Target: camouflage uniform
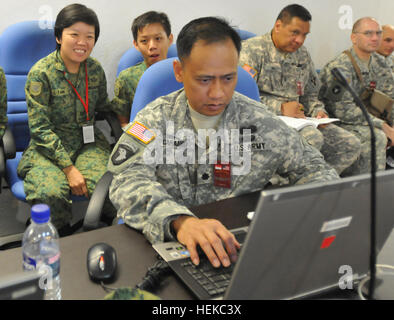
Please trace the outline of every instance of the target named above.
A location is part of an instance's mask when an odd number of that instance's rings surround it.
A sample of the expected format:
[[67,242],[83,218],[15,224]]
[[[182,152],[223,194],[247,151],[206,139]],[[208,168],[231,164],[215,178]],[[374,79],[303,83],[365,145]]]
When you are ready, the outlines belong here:
[[391,69],[393,77],[394,77],[394,56],[392,53],[391,55],[385,58],[385,60],[388,65]]
[[[218,129],[233,129],[240,132],[242,128],[251,130],[251,169],[245,174],[234,175],[237,165],[231,157],[231,188],[216,187],[213,183],[213,164],[197,162],[193,159],[191,164],[168,164],[168,158],[163,150],[165,158],[161,164],[147,164],[144,152],[153,142],[145,144],[127,133],[136,122],[129,125],[115,147],[110,159],[108,168],[114,175],[110,190],[110,199],[118,210],[118,216],[123,218],[126,224],[142,231],[150,242],[155,242],[174,239],[170,231],[170,221],[181,214],[192,215],[188,208],[263,189],[275,172],[289,179],[292,184],[298,184],[337,179],[337,172],[327,165],[318,151],[309,145],[293,130],[288,127],[259,103],[235,92],[231,101],[223,113],[218,125]],[[196,136],[187,104],[187,99],[183,89],[157,99],[140,111],[135,119],[154,132],[166,134],[165,145],[170,146],[181,152],[187,140],[177,137],[178,130],[187,130]],[[170,120],[174,125],[173,131],[176,138],[168,137],[165,129]],[[240,151],[247,148],[244,144],[237,143]],[[127,156],[121,157],[122,150]],[[163,143],[155,138],[158,143]]]
[[126,69],[121,72],[116,80],[115,85],[114,91],[115,95],[111,103],[113,104],[116,109],[122,110],[123,114],[130,116],[132,104],[137,86],[140,79],[143,74],[147,68],[145,61],[144,61],[136,65]]
[[157,296],[147,291],[135,288],[127,287],[123,287],[125,288],[119,288],[110,293],[104,297],[104,300],[162,300]]
[[[317,99],[320,85],[312,60],[304,45],[293,53],[281,53],[275,46],[271,38],[271,33],[262,35],[243,41],[239,62],[241,66],[248,65],[254,69],[254,78],[258,85],[260,93],[261,102],[266,105],[277,115],[281,115],[281,105],[286,102],[297,101],[305,106],[304,114],[308,117],[315,117],[319,111],[325,111],[323,103]],[[318,129],[311,126],[306,127],[299,132],[310,144],[320,150],[326,161],[340,173],[354,162],[360,154],[360,142],[354,135],[335,125],[331,124],[324,128]]]
[[[80,66],[79,75],[69,74],[57,50],[35,64],[29,72],[25,88],[31,139],[29,145],[23,155],[18,167],[18,173],[24,180],[24,187],[27,201],[31,204],[40,202],[48,204],[51,209],[51,219],[56,227],[60,228],[68,223],[72,219],[69,183],[66,176],[61,170],[73,164],[85,178],[89,194],[93,192],[96,183],[106,170],[106,166],[110,152],[110,146],[102,133],[95,127],[94,143],[84,144],[83,140],[82,127],[87,124],[95,124],[95,111],[108,111],[110,105],[107,95],[105,74],[100,64],[94,58],[89,58]],[[89,121],[84,107],[66,79],[71,81],[82,98],[85,99],[85,63],[87,64],[89,92]],[[118,109],[113,112],[120,114]]]
[[7,118],[7,93],[6,80],[4,72],[2,68],[0,66],[0,140],[4,134],[5,128],[7,124],[8,119]]
[[[360,95],[364,89],[358,78],[350,59],[346,54],[342,53],[324,67],[320,74],[322,85],[319,96],[325,104],[328,111],[331,116],[341,119],[340,126],[349,131],[354,133],[361,141],[361,154],[359,158],[347,171],[351,174],[355,174],[366,173],[370,171],[370,130],[360,108],[356,105],[352,96],[348,91],[338,85],[331,73],[331,70],[336,67],[340,70],[358,95]],[[363,76],[365,84],[369,84],[372,80],[376,82],[376,88],[393,98],[393,77],[390,70],[382,57],[375,53],[372,53],[368,68],[360,59],[351,47],[350,52],[354,56]],[[383,120],[377,118],[371,115],[372,122],[375,128],[377,167],[380,170],[384,170],[386,161],[386,151],[387,139],[382,129]]]

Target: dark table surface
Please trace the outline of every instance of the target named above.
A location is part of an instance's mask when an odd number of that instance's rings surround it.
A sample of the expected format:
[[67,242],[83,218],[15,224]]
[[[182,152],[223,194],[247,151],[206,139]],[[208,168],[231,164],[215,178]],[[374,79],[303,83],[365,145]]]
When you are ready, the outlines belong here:
[[[93,245],[99,242],[106,242],[116,250],[118,261],[118,267],[116,280],[107,286],[116,288],[123,287],[132,287],[141,282],[146,273],[148,268],[156,262],[156,254],[150,244],[141,233],[124,225],[115,225],[109,227],[87,232],[80,233],[60,239],[61,261],[61,283],[63,299],[102,299],[107,294],[101,286],[91,281],[88,275],[86,257],[88,249]],[[216,217],[229,229],[248,225],[249,221],[246,217],[247,212],[253,211],[257,203],[259,192],[200,206],[191,210],[200,217]],[[193,299],[193,296],[174,275],[170,275],[164,281],[156,294],[163,299]],[[22,257],[21,248],[0,251],[0,276],[22,271]],[[392,232],[377,260],[381,263],[394,265],[394,237]],[[326,297],[335,299],[336,294]]]

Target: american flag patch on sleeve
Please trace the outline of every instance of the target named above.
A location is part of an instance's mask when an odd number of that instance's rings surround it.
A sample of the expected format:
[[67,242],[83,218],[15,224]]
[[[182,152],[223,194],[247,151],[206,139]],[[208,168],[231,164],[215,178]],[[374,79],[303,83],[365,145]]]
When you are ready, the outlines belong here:
[[144,143],[147,144],[155,138],[155,134],[150,130],[147,128],[142,124],[136,121],[131,125],[131,127],[125,132],[128,134],[138,139]]
[[247,64],[244,64],[242,68],[250,74],[253,79],[256,76],[257,72],[256,70]]

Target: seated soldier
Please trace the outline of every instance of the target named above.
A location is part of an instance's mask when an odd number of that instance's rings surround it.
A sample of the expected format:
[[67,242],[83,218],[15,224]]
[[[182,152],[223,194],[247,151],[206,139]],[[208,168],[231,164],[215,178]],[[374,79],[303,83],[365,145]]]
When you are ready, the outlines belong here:
[[[349,174],[358,174],[371,172],[371,136],[367,121],[352,95],[337,83],[331,72],[333,68],[338,68],[358,95],[361,96],[366,89],[377,89],[393,99],[393,76],[383,57],[375,52],[378,49],[382,33],[379,23],[373,18],[366,17],[357,20],[353,26],[351,35],[352,47],[346,52],[342,53],[327,64],[322,70],[320,74],[322,85],[319,95],[324,102],[330,115],[340,119],[340,126],[356,135],[361,140],[361,153],[359,158],[349,169]],[[390,126],[391,118],[386,121],[370,114],[376,138],[376,157],[378,170],[384,170],[386,165],[386,147],[389,138],[392,146],[394,139],[394,129]],[[355,71],[357,66],[360,72]]]
[[[69,235],[75,231],[71,226],[72,215],[70,194],[88,197],[93,193],[97,182],[105,172],[111,147],[101,131],[95,127],[95,112],[100,111],[112,111],[122,116],[121,111],[112,107],[108,99],[106,77],[103,69],[98,61],[90,57],[100,33],[99,21],[94,11],[81,4],[71,4],[62,9],[57,16],[54,27],[57,49],[37,62],[28,73],[25,89],[31,140],[18,165],[18,174],[24,181],[24,190],[29,204],[44,203],[49,205],[51,210],[51,220],[61,236]],[[114,212],[112,205],[106,200],[106,212]]]
[[[299,5],[290,5],[281,10],[272,30],[264,35],[251,38],[243,41],[240,59],[240,65],[249,70],[258,84],[261,100],[274,114],[298,118],[310,117],[323,118],[328,117],[322,102],[317,99],[320,85],[311,57],[303,44],[310,30],[311,15],[305,8]],[[321,125],[317,128],[308,126],[300,130],[300,134],[313,146],[321,151],[326,161],[340,174],[358,158],[360,151],[360,142],[353,134],[333,124]]]
[[[173,61],[176,81],[183,82],[184,88],[151,102],[137,114],[134,122],[129,125],[115,147],[109,161],[108,168],[114,175],[109,196],[125,223],[143,232],[151,243],[176,239],[187,246],[194,264],[199,263],[196,245],[200,246],[214,267],[228,266],[237,259],[237,249],[239,245],[235,238],[217,219],[197,219],[188,208],[263,189],[267,185],[273,174],[277,173],[289,179],[292,185],[339,179],[337,173],[324,160],[319,152],[304,141],[300,136],[258,102],[234,91],[237,83],[237,70],[241,41],[238,33],[223,20],[212,17],[195,19],[182,28],[177,40],[178,60]],[[219,142],[214,135],[220,135]],[[231,136],[231,145],[227,140]]]
[[381,27],[383,32],[382,35],[382,39],[379,47],[377,51],[378,55],[379,54],[386,58],[385,59],[387,63],[391,68],[393,74],[394,76],[394,55],[392,55],[392,53],[394,49],[394,26],[392,25],[385,25]]
[[115,82],[115,95],[111,103],[121,109],[129,116],[118,116],[122,128],[129,123],[131,108],[136,88],[141,77],[145,70],[155,63],[162,60],[166,59],[168,50],[173,41],[173,36],[171,33],[171,26],[168,18],[166,14],[153,11],[149,11],[141,15],[134,20],[132,25],[133,43],[136,49],[142,53],[144,61],[121,72]]
[[0,140],[2,139],[7,123],[8,120],[7,115],[7,93],[6,80],[4,72],[2,68],[0,66]]

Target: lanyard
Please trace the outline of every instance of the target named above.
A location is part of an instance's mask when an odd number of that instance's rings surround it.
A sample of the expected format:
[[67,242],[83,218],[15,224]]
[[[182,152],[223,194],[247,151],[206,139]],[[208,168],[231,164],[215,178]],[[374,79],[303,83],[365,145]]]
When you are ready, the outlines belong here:
[[[79,99],[83,105],[85,109],[87,117],[88,122],[89,120],[88,107],[89,103],[88,94],[88,78],[87,65],[85,62],[85,79],[86,93],[85,91],[86,102],[84,101],[70,80],[66,79],[70,85],[73,89]],[[65,72],[64,73],[65,75]]]

